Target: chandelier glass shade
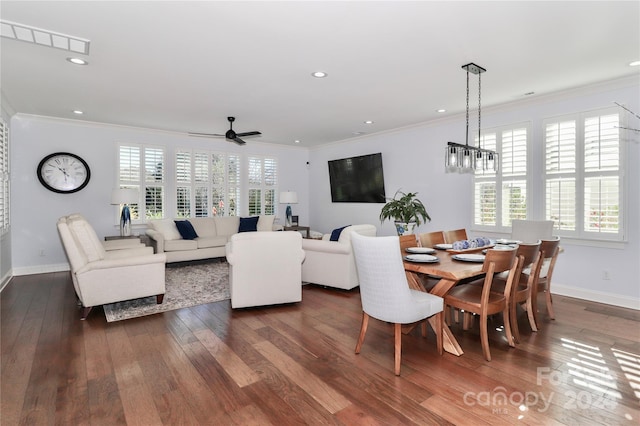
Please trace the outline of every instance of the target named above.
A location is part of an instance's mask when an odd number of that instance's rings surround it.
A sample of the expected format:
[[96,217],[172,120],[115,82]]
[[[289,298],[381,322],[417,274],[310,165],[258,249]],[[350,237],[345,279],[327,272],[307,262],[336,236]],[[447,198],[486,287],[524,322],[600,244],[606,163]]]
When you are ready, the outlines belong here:
[[[486,171],[497,171],[498,167],[498,154],[494,151],[482,148],[481,143],[481,82],[480,75],[487,70],[473,63],[469,63],[461,67],[467,71],[466,104],[466,139],[465,144],[452,142],[448,142],[445,152],[445,167],[447,172],[472,173],[477,170]],[[469,72],[478,75],[478,146],[469,146]]]

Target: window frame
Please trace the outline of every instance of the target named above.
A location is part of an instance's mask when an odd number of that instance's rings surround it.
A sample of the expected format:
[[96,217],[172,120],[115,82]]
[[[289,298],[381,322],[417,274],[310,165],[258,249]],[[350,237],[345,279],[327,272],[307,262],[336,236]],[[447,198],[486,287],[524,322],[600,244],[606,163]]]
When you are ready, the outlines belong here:
[[[117,171],[116,182],[118,188],[132,188],[138,190],[138,203],[130,205],[132,216],[132,224],[142,224],[148,220],[157,219],[164,219],[167,215],[167,150],[166,146],[146,144],[121,142],[117,144]],[[121,171],[122,167],[122,148],[137,149],[139,154],[138,159],[138,175],[136,179],[122,179]],[[161,152],[162,156],[161,173],[161,181],[148,181],[146,162],[148,155],[152,150]],[[147,189],[160,188],[161,213],[159,217],[147,217],[147,201],[146,197]],[[118,207],[116,220],[118,221],[120,215]]]
[[[247,205],[247,212],[249,216],[262,215],[277,215],[279,176],[279,162],[277,156],[267,155],[247,155],[246,160],[247,191],[246,195]],[[252,161],[257,159],[260,163],[260,183],[256,184],[252,182]],[[259,191],[260,196],[259,205],[259,211],[253,208],[252,199],[252,195],[255,191]],[[271,178],[274,184],[269,184],[269,179],[268,170],[275,170]],[[271,168],[267,167],[267,162],[271,162]],[[271,192],[270,203],[268,195]],[[271,206],[270,210],[267,206]]]
[[11,207],[10,190],[10,176],[9,127],[7,122],[2,118],[0,118],[0,236],[4,235],[9,232],[11,222],[10,217]]
[[[512,217],[508,219],[504,217],[505,184],[525,182],[523,186],[525,190],[524,200],[526,204],[525,217],[531,216],[531,201],[532,183],[530,178],[532,167],[531,157],[532,153],[532,124],[530,121],[494,127],[481,130],[482,148],[493,149],[499,154],[499,167],[497,172],[490,170],[486,171],[478,170],[473,174],[473,194],[472,213],[473,229],[486,232],[505,233],[511,233],[510,221],[519,217]],[[504,160],[505,133],[513,133],[523,128],[525,132],[525,153],[524,157],[525,165],[524,171],[505,175],[503,164]],[[487,216],[478,205],[479,187],[489,188],[493,182],[495,224],[479,223],[477,219]],[[477,136],[474,141],[474,145],[478,146]],[[504,224],[507,219],[509,224]]]
[[[626,180],[628,145],[625,141],[626,125],[624,116],[617,107],[602,108],[551,117],[542,120],[541,128],[543,133],[542,141],[543,145],[542,152],[542,200],[543,206],[542,217],[547,221],[548,195],[547,182],[553,178],[574,177],[574,220],[575,230],[559,229],[554,223],[554,234],[566,238],[587,242],[618,243],[627,242],[627,234],[626,211],[628,192]],[[587,208],[585,198],[586,183],[589,179],[600,177],[615,177],[618,181],[618,232],[605,233],[585,230],[585,215]],[[600,118],[617,114],[617,126],[618,166],[617,170],[605,170],[587,171],[585,151],[586,144],[585,123],[588,118]],[[546,166],[547,145],[545,136],[548,124],[573,121],[575,125],[575,172],[549,173]]]

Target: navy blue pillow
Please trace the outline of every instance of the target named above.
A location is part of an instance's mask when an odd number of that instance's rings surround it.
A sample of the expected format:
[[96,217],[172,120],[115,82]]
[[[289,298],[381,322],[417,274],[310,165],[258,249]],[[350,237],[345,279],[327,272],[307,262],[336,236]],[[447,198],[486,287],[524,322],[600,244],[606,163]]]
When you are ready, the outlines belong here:
[[330,241],[338,241],[341,233],[343,230],[345,228],[352,225],[347,225],[340,228],[334,229],[331,234],[330,239]]
[[180,221],[176,220],[174,221],[179,232],[183,239],[188,240],[192,240],[198,237],[196,232],[191,223],[187,220]]
[[244,218],[240,217],[240,223],[238,232],[252,232],[257,231],[257,225],[259,217],[255,216],[253,217]]

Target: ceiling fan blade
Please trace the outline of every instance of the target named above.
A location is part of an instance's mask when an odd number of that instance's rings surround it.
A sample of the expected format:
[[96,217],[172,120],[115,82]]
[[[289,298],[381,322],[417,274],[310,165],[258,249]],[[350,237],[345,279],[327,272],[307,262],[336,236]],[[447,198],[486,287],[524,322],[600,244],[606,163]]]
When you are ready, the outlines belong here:
[[248,132],[238,133],[235,135],[243,137],[249,136],[252,136],[261,135],[261,132],[257,131],[252,131]]
[[202,133],[192,132],[188,132],[189,137],[190,136],[199,137],[223,137],[226,135],[216,134]]
[[247,143],[243,140],[236,136],[235,138],[231,139],[233,141],[240,145],[243,145]]

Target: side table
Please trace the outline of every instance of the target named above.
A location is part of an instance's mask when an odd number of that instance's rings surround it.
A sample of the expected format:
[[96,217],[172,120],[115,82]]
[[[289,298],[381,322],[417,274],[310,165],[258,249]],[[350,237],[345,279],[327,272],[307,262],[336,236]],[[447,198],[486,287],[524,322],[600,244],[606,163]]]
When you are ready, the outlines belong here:
[[297,225],[295,226],[284,226],[284,231],[302,231],[306,232],[306,237],[303,238],[309,239],[310,237],[310,227],[308,226],[301,226]]

